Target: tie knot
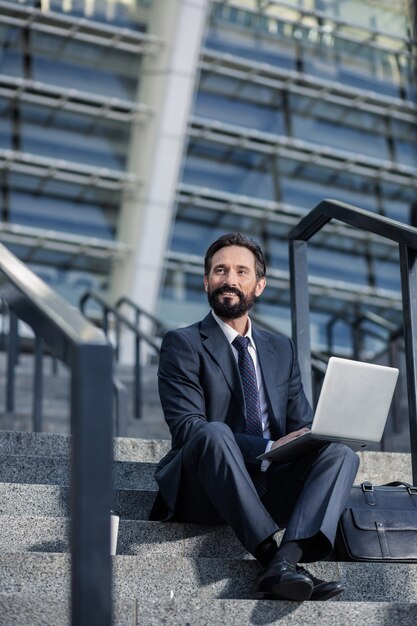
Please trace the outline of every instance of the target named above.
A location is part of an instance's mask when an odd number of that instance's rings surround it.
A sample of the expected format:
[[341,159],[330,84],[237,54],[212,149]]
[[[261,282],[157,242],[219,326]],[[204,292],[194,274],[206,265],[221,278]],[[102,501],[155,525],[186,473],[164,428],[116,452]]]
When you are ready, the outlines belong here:
[[249,338],[245,336],[237,335],[233,341],[232,344],[239,352],[245,349],[247,349],[250,343],[250,339]]

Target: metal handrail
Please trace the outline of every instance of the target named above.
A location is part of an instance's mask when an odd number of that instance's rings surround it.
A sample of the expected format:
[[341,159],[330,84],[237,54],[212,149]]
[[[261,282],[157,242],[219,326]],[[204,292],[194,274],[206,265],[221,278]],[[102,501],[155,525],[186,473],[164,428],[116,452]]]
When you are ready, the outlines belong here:
[[[399,353],[401,349],[398,341],[404,336],[404,330],[402,325],[398,325],[373,312],[365,311],[357,318],[353,324],[354,353],[354,357],[359,359],[362,349],[362,338],[364,335],[375,336],[386,342],[386,346],[383,350],[373,354],[372,360],[377,363],[379,357],[384,353],[388,359],[388,365],[395,367],[399,367]],[[403,391],[402,378],[400,377],[397,384],[392,402],[391,415],[393,430],[397,433],[401,432],[401,403],[400,398]],[[381,329],[389,335],[383,338],[373,331],[362,327],[362,324],[368,321]],[[382,446],[383,450],[385,441],[383,435]]]
[[352,325],[353,333],[355,358],[358,357],[362,349],[361,343],[364,335],[372,336],[383,341],[387,338],[384,337],[379,333],[368,328],[363,327],[363,322],[370,322],[386,333],[388,334],[388,344],[402,333],[402,328],[387,320],[373,312],[365,311],[355,319]]
[[135,325],[129,318],[124,315],[114,306],[110,304],[100,295],[93,291],[87,291],[81,297],[79,302],[81,311],[86,317],[86,305],[88,300],[94,301],[102,307],[103,313],[103,331],[107,337],[109,330],[108,320],[109,318],[109,314],[111,314],[128,328],[142,340],[143,340],[154,350],[159,354],[160,348],[160,344],[156,342],[147,334]]
[[[137,323],[132,322],[129,318],[122,314],[119,309],[107,302],[100,294],[89,290],[84,293],[80,299],[79,303],[80,309],[83,315],[87,316],[86,308],[87,302],[91,300],[100,306],[102,311],[102,325],[104,333],[109,337],[109,319],[110,315],[114,316],[116,329],[116,337],[115,354],[116,360],[118,360],[120,351],[120,329],[122,325],[134,334],[134,345],[135,349],[134,362],[134,413],[136,418],[142,418],[142,396],[141,373],[141,341],[144,341],[155,353],[159,355],[161,345],[138,327]],[[149,317],[153,317],[149,313]]]
[[[362,359],[363,351],[363,347],[362,340],[364,336],[373,337],[384,343],[385,347],[378,351],[374,351],[370,357],[372,362],[377,363],[382,354],[388,358],[388,365],[394,367],[398,367],[399,359],[399,351],[398,340],[403,336],[403,328],[375,313],[368,311],[364,311],[360,315],[350,317],[342,314],[335,314],[327,324],[328,355],[333,352],[333,331],[335,323],[341,321],[350,329],[352,337],[352,358],[358,360]],[[401,429],[402,422],[401,417],[401,404],[400,399],[402,391],[401,378],[400,376],[393,398],[390,414],[394,432],[399,433]],[[384,334],[368,328],[363,328],[363,323],[369,321],[386,334]],[[385,430],[381,442],[381,449],[385,450]]]
[[71,542],[72,626],[111,626],[111,605],[110,514],[112,495],[112,400],[111,390],[112,370],[112,347],[102,332],[85,320],[81,314],[70,306],[0,243],[0,296],[8,305],[10,311],[29,325],[37,336],[42,338],[55,354],[71,368],[71,421],[72,443],[71,466]]
[[407,382],[413,481],[417,485],[417,389],[416,385],[417,363],[417,229],[402,223],[338,201],[328,199],[322,201],[289,232],[290,262],[290,274],[293,336],[296,344],[304,386],[308,397],[312,398],[309,312],[308,283],[307,242],[331,220],[336,219],[351,226],[393,241],[398,244],[400,264]]
[[0,341],[0,351],[4,351],[7,355],[6,364],[6,391],[5,406],[6,414],[10,420],[15,414],[15,367],[19,364],[20,355],[24,352],[33,355],[33,389],[32,412],[32,424],[33,432],[41,432],[43,413],[42,409],[43,399],[43,368],[44,356],[48,355],[52,357],[53,370],[56,375],[57,359],[44,343],[43,339],[39,335],[29,336],[19,334],[18,320],[14,312],[9,310],[6,302],[0,299],[0,314],[1,318]]
[[376,314],[372,312],[366,311],[357,316],[338,313],[332,316],[326,324],[327,348],[328,355],[332,353],[334,349],[333,334],[334,328],[337,323],[341,322],[351,331],[352,339],[352,356],[357,360],[360,356],[360,341],[362,335],[367,335],[381,341],[387,341],[387,335],[371,329],[362,327],[363,323],[368,321],[379,327],[383,331],[388,334],[388,342],[393,336],[399,332],[396,325]]
[[132,309],[135,314],[135,321],[137,325],[140,323],[140,318],[143,317],[153,323],[155,330],[155,334],[159,336],[163,336],[167,332],[168,328],[162,323],[162,321],[152,314],[148,312],[138,305],[132,300],[126,296],[122,296],[117,300],[115,304],[115,308],[119,310],[122,307],[126,305]]

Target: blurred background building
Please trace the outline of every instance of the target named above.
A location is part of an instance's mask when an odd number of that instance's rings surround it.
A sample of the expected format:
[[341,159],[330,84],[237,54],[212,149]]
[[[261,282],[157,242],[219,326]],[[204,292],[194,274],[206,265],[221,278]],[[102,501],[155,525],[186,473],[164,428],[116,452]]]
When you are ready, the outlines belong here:
[[[74,305],[86,288],[99,290],[112,300],[125,294],[172,326],[198,320],[208,309],[202,285],[202,258],[209,243],[222,233],[237,230],[257,238],[265,252],[269,269],[267,289],[255,312],[278,329],[290,334],[287,231],[323,198],[330,197],[417,226],[417,120],[412,6],[408,0],[69,0],[0,0],[0,239]],[[313,348],[325,350],[330,328],[334,345],[343,353],[351,340],[349,325],[365,314],[378,314],[393,328],[401,322],[400,281],[396,246],[334,223],[313,240],[309,248]],[[380,325],[365,337],[370,349],[379,343]]]

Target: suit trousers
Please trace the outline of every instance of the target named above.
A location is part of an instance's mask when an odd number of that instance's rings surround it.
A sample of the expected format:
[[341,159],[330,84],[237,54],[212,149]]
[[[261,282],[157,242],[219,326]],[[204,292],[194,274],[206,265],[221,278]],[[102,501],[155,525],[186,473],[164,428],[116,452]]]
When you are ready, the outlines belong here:
[[313,561],[325,557],[331,550],[335,538],[338,521],[347,501],[359,464],[359,458],[352,450],[343,444],[331,443],[291,463],[270,465],[267,471],[267,492],[260,498],[246,466],[241,452],[229,427],[221,422],[207,422],[203,428],[182,447],[182,464],[180,490],[173,521],[191,522],[212,524],[223,523],[229,524],[245,548],[254,555],[259,544],[281,528],[286,528],[283,541],[303,541],[303,561]]

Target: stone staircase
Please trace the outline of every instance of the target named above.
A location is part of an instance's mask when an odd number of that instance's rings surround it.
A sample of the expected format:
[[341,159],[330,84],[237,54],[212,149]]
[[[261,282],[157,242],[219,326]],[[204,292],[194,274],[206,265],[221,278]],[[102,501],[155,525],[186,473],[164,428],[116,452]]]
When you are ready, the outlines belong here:
[[[256,601],[251,598],[251,589],[258,567],[252,557],[244,551],[229,528],[187,524],[148,522],[147,517],[155,495],[154,464],[168,448],[169,442],[160,440],[116,439],[114,445],[114,507],[121,515],[117,556],[113,557],[114,575],[115,625],[156,626],[163,624],[199,626],[289,624],[342,626],[352,624],[412,626],[417,623],[417,565],[320,562],[308,567],[313,573],[327,579],[342,578],[348,590],[338,599],[322,603],[306,603]],[[0,626],[56,626],[70,624],[69,596],[70,579],[68,547],[69,482],[68,472],[69,435],[2,431],[0,437]],[[411,480],[410,458],[407,454],[368,452],[361,454],[361,467],[357,482],[367,479],[379,484],[395,479]]]

